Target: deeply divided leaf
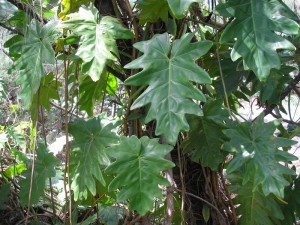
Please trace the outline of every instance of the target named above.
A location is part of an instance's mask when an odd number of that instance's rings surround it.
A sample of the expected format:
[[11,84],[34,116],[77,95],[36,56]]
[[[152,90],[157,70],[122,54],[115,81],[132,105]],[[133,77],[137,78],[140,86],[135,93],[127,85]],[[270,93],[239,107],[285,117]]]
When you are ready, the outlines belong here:
[[289,184],[284,175],[288,174],[289,175],[294,174],[294,171],[281,164],[290,162],[297,159],[297,157],[277,148],[282,147],[289,147],[296,142],[285,138],[283,138],[274,136],[276,125],[272,122],[264,123],[262,114],[251,124],[249,123],[244,123],[237,125],[237,127],[230,129],[224,131],[225,135],[231,140],[224,145],[224,149],[234,154],[234,156],[228,166],[227,171],[229,173],[240,170],[241,168],[245,167],[245,171],[243,174],[243,184],[247,184],[252,178],[254,183],[253,188],[254,192],[261,183],[263,192],[266,196],[272,193],[279,197],[283,198],[284,194],[284,187]]
[[280,0],[230,0],[226,3],[218,5],[217,10],[222,16],[235,18],[225,29],[221,37],[221,42],[224,43],[234,41],[233,48],[231,52],[231,58],[234,61],[242,57],[243,59],[244,68],[252,70],[260,80],[266,80],[272,68],[280,69],[281,64],[280,59],[276,51],[279,49],[294,50],[295,48],[292,44],[283,37],[280,33],[291,34],[297,34],[299,30],[299,25],[293,20],[297,20],[297,16]]
[[112,157],[116,159],[105,171],[109,173],[115,174],[116,176],[109,186],[110,191],[118,189],[121,191],[118,195],[118,201],[122,201],[129,200],[129,205],[131,210],[137,210],[142,215],[144,215],[153,208],[153,202],[154,198],[162,198],[162,191],[159,187],[159,185],[169,185],[168,181],[161,176],[161,171],[167,170],[174,166],[172,162],[163,158],[171,151],[173,147],[165,144],[159,144],[157,139],[150,139],[145,136],[139,139],[135,136],[131,136],[130,138],[126,137],[121,137],[120,144],[107,149],[107,153]]
[[57,37],[57,31],[55,30],[56,24],[55,22],[50,22],[43,26],[39,23],[33,20],[26,30],[25,36],[21,40],[10,47],[16,51],[22,54],[15,62],[13,68],[19,71],[19,75],[16,79],[16,83],[21,86],[21,90],[19,96],[23,100],[25,109],[29,109],[32,103],[33,97],[37,92],[39,88],[41,79],[45,76],[44,63],[54,64],[55,60],[54,50],[51,45]]
[[163,135],[169,144],[175,144],[179,131],[189,131],[189,127],[184,114],[202,115],[201,108],[192,100],[205,101],[205,97],[201,91],[193,86],[192,81],[201,84],[211,83],[210,77],[202,68],[195,64],[194,60],[205,54],[212,47],[212,42],[208,41],[203,41],[190,44],[193,34],[184,34],[181,39],[175,40],[173,44],[170,43],[170,39],[167,33],[156,35],[150,40],[137,43],[133,46],[145,54],[137,59],[126,65],[126,68],[136,69],[143,68],[143,71],[136,74],[125,81],[126,85],[140,86],[144,85],[148,85],[147,89],[137,98],[130,109],[135,109],[150,104],[150,106],[145,121],[148,122],[155,119],[157,121],[156,130],[156,135]]
[[106,119],[104,113],[99,116],[88,120],[78,119],[69,125],[69,130],[75,140],[72,146],[71,159],[71,170],[72,182],[71,186],[74,192],[74,197],[75,201],[83,198],[86,199],[88,195],[88,190],[92,195],[96,195],[96,181],[98,181],[105,185],[105,181],[103,177],[101,169],[110,164],[110,159],[105,150],[106,147],[118,143],[118,138],[113,129],[115,129],[115,124]]
[[159,19],[163,19],[161,20],[165,22],[168,20],[169,14],[170,13],[171,14],[176,18],[183,18],[186,14],[189,8],[192,3],[199,3],[203,1],[204,0],[138,0],[137,3],[137,8],[141,9],[141,13],[140,11],[139,17],[141,24],[143,24],[147,22],[155,22]]
[[145,24],[147,22],[155,22],[159,19],[163,20],[165,23],[168,19],[168,13],[169,11],[168,4],[167,0],[139,0],[137,3],[137,9],[138,7],[141,11],[138,16],[141,24]]
[[117,39],[132,39],[134,35],[131,31],[123,27],[117,19],[112,17],[108,16],[101,17],[95,7],[81,7],[78,13],[73,13],[67,16],[70,18],[68,21],[64,22],[62,26],[71,30],[81,37],[79,43],[80,45],[77,51],[76,55],[80,57],[83,61],[82,67],[83,71],[90,75],[93,81],[96,81],[100,79],[100,76],[104,70],[107,64],[112,61],[117,61],[119,55],[116,42]]

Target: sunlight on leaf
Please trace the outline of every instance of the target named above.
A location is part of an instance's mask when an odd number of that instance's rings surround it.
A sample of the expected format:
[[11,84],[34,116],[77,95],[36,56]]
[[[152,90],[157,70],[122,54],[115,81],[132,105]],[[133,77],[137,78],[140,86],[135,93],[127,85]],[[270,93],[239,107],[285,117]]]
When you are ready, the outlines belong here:
[[227,173],[231,173],[239,170],[244,167],[246,172],[243,175],[243,184],[249,183],[247,182],[252,179],[254,183],[253,188],[253,192],[261,183],[263,192],[266,196],[272,193],[279,197],[284,198],[284,187],[289,184],[284,175],[290,175],[294,174],[294,171],[281,164],[281,162],[286,163],[298,159],[297,157],[282,150],[277,149],[280,147],[288,147],[296,143],[296,142],[289,139],[274,136],[276,125],[272,122],[264,123],[262,114],[251,124],[246,122],[238,125],[234,128],[223,131],[230,141],[224,144],[224,149],[234,154],[233,158],[230,162],[227,169]]

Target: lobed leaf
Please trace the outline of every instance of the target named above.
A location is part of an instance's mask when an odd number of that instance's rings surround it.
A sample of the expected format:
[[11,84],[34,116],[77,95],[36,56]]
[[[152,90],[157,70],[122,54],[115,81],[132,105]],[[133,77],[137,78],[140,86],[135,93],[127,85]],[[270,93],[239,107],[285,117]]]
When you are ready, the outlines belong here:
[[32,103],[34,96],[37,92],[40,86],[41,79],[45,76],[44,63],[54,64],[55,60],[55,54],[53,49],[51,45],[57,37],[56,24],[55,22],[50,22],[43,26],[39,23],[33,20],[26,30],[24,37],[19,41],[12,45],[11,47],[14,51],[18,51],[22,54],[15,62],[13,68],[19,71],[19,75],[16,79],[16,84],[21,85],[21,90],[19,96],[23,100],[25,109],[29,109]]
[[234,204],[239,205],[236,212],[240,215],[239,224],[242,225],[268,225],[281,224],[281,222],[284,222],[284,215],[281,209],[279,202],[276,201],[273,195],[266,196],[262,190],[261,185],[257,188],[252,179],[247,184],[243,185],[241,175],[236,173],[229,176],[228,177],[231,183],[230,190],[238,196],[234,200]]
[[137,9],[138,7],[141,11],[138,16],[139,19],[141,24],[145,24],[147,22],[156,22],[159,18],[163,21],[166,22],[168,19],[168,13],[169,11],[168,4],[167,0],[140,0],[138,1],[137,2]]
[[280,59],[276,51],[279,49],[295,50],[295,47],[279,33],[292,34],[297,34],[299,31],[299,26],[295,21],[298,17],[280,0],[229,0],[227,3],[219,4],[216,8],[220,15],[227,17],[236,17],[225,29],[221,36],[220,42],[223,43],[234,41],[233,48],[231,52],[231,57],[233,62],[242,57],[243,61],[244,69],[249,69],[253,71],[260,80],[265,81],[272,68],[280,69],[281,64]]
[[279,197],[283,198],[284,194],[284,187],[290,184],[283,175],[290,175],[294,174],[294,171],[281,164],[281,162],[288,163],[298,158],[284,151],[277,149],[280,147],[288,147],[294,144],[296,142],[289,139],[277,137],[273,135],[277,126],[272,122],[264,123],[263,119],[263,115],[260,115],[252,124],[244,123],[237,125],[237,127],[223,131],[226,136],[231,140],[225,144],[224,149],[235,154],[228,166],[227,171],[229,173],[240,170],[240,168],[245,167],[245,171],[243,174],[243,184],[249,183],[247,182],[253,179],[254,184],[253,187],[253,192],[261,183],[263,192],[266,196],[272,193]]
[[204,1],[202,0],[167,0],[170,8],[173,14],[176,18],[183,18],[186,14],[189,8],[192,3],[200,3]]
[[154,198],[162,198],[162,192],[158,185],[169,185],[168,181],[161,176],[161,171],[166,170],[174,166],[173,162],[164,159],[164,156],[171,151],[174,147],[163,144],[159,144],[157,139],[150,139],[145,136],[139,139],[135,136],[128,137],[121,137],[120,144],[111,147],[107,149],[107,153],[117,160],[107,167],[106,172],[117,175],[109,185],[109,190],[115,190],[119,188],[120,192],[117,197],[119,201],[123,201],[128,200],[130,209],[132,210],[136,210],[142,215],[144,215],[153,208],[153,202]]
[[98,14],[98,10],[94,7],[80,7],[78,13],[73,13],[67,16],[71,18],[62,24],[62,27],[67,28],[73,31],[81,37],[79,43],[80,45],[77,51],[76,55],[80,57],[83,61],[82,67],[83,71],[89,74],[93,81],[98,81],[108,62],[117,61],[119,55],[116,40],[119,39],[132,39],[134,36],[131,31],[123,27],[117,19],[109,16],[102,17]]
[[78,104],[80,106],[80,110],[84,110],[89,114],[87,115],[92,116],[95,103],[96,103],[102,100],[104,96],[105,92],[109,94],[113,94],[113,93],[117,88],[117,80],[113,75],[106,72],[103,72],[101,75],[99,80],[95,82],[89,77],[86,77],[80,84],[80,98]]
[[188,137],[184,140],[183,144],[183,148],[185,152],[192,152],[192,160],[198,162],[205,167],[209,167],[213,170],[217,171],[219,166],[224,160],[225,154],[221,151],[221,147],[224,142],[225,136],[221,131],[225,129],[224,120],[228,119],[228,114],[226,110],[222,108],[222,100],[211,100],[204,104],[203,110],[204,116],[202,117],[193,116],[188,119],[190,125],[190,129]]
[[209,75],[200,67],[195,64],[194,60],[205,54],[212,47],[212,42],[208,41],[203,41],[195,43],[189,43],[193,37],[193,34],[184,34],[181,39],[177,40],[171,45],[168,33],[156,35],[150,40],[137,43],[133,46],[145,54],[144,55],[128,64],[124,67],[132,69],[144,68],[142,71],[129,78],[125,82],[126,85],[131,85],[135,86],[144,85],[149,85],[147,89],[136,99],[131,107],[132,110],[150,104],[150,106],[145,121],[146,123],[155,119],[157,123],[155,131],[156,135],[163,135],[169,144],[175,145],[177,138],[179,131],[189,131],[189,126],[185,118],[185,114],[203,115],[199,106],[192,100],[205,101],[205,97],[201,91],[193,86],[190,81],[202,84],[211,83]]
[[115,128],[115,124],[105,118],[104,113],[99,116],[88,120],[78,119],[69,125],[69,130],[74,138],[74,142],[72,146],[71,157],[71,170],[72,182],[71,187],[74,192],[74,200],[76,201],[83,198],[87,199],[88,195],[88,191],[94,196],[96,193],[96,181],[98,181],[104,185],[106,185],[101,170],[104,167],[110,164],[110,159],[105,150],[105,148],[118,142],[118,137],[113,131]]

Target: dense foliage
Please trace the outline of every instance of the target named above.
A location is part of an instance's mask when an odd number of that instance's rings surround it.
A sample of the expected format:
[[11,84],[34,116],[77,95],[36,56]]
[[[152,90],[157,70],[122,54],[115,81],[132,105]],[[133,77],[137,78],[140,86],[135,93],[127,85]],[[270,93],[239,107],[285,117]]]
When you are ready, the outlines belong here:
[[[300,215],[300,192],[297,149],[300,132],[299,104],[300,100],[300,20],[296,13],[281,0],[231,0],[223,1],[181,0],[59,0],[8,0],[0,2],[0,26],[10,33],[2,49],[12,63],[7,75],[0,78],[1,121],[0,128],[0,224],[138,224],[291,225],[296,224]],[[64,147],[60,150],[51,150],[52,136],[57,137],[63,134],[65,138]],[[12,85],[12,77],[16,77]]]

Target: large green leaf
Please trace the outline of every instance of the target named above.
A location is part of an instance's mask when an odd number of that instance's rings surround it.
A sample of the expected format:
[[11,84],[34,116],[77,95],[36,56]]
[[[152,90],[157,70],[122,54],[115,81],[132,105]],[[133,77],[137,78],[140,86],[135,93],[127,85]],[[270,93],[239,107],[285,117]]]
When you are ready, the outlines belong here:
[[224,135],[222,131],[225,127],[222,121],[228,118],[228,112],[224,109],[222,109],[222,100],[213,100],[206,102],[203,108],[204,117],[191,116],[188,120],[190,125],[190,129],[188,137],[184,140],[183,145],[184,151],[189,152],[193,152],[192,160],[199,162],[205,167],[209,167],[213,170],[218,170],[218,166],[223,162],[225,154],[221,152],[221,146],[224,142]]
[[104,70],[107,64],[112,61],[117,61],[118,53],[116,42],[117,39],[130,39],[134,37],[133,33],[129,30],[123,27],[117,19],[112,17],[108,16],[101,17],[95,7],[81,7],[78,13],[73,13],[67,16],[71,19],[63,23],[62,27],[72,30],[81,37],[80,40],[80,45],[77,51],[76,55],[80,57],[83,61],[83,72],[87,72],[94,82],[100,79],[100,76]]
[[205,101],[205,97],[202,92],[194,87],[190,81],[196,82],[202,84],[211,83],[209,75],[200,67],[195,64],[194,60],[205,54],[212,47],[212,42],[208,41],[203,41],[190,44],[193,34],[184,34],[181,39],[177,40],[171,45],[169,36],[166,32],[165,34],[156,35],[150,40],[137,43],[133,46],[145,54],[144,55],[128,64],[124,67],[133,69],[142,68],[144,70],[136,74],[125,81],[125,85],[131,85],[135,86],[144,85],[149,85],[147,89],[136,99],[130,109],[135,109],[150,104],[147,116],[145,120],[146,123],[154,119],[157,120],[156,135],[163,135],[169,144],[175,144],[179,131],[189,131],[189,126],[185,118],[185,114],[192,114],[200,116],[202,112],[200,108],[193,100]]
[[38,91],[42,77],[45,76],[44,63],[50,64],[54,64],[55,60],[55,54],[53,49],[51,45],[57,37],[57,31],[55,30],[56,24],[55,22],[50,22],[43,26],[39,23],[33,20],[26,30],[25,36],[18,42],[10,47],[15,51],[19,51],[22,55],[14,62],[14,69],[19,71],[19,75],[16,79],[16,84],[21,85],[20,98],[23,100],[25,109],[29,109],[32,103],[33,98],[35,93]]
[[[241,216],[239,220],[239,225],[277,225],[281,224],[281,220],[285,225],[284,220],[284,215],[280,207],[280,205],[275,199],[273,195],[265,196],[262,190],[261,185],[259,187],[255,187],[252,179],[246,184],[242,186],[242,177],[238,174],[234,174],[227,177],[231,183],[230,190],[231,192],[237,194],[237,197],[234,198],[234,203],[239,206],[237,209],[237,213]],[[255,191],[252,190],[255,189]]]
[[72,146],[71,159],[71,166],[72,182],[71,186],[74,192],[74,197],[75,201],[82,198],[86,199],[88,195],[88,191],[94,196],[96,193],[96,180],[105,185],[105,181],[102,174],[101,169],[102,168],[110,163],[110,159],[105,150],[106,147],[118,143],[118,137],[113,131],[115,125],[105,117],[104,113],[99,116],[88,120],[78,119],[69,125],[69,130],[74,138],[74,142]]
[[280,0],[229,0],[228,2],[217,6],[217,10],[222,16],[231,17],[235,17],[235,20],[228,25],[222,34],[220,42],[224,43],[232,41],[235,42],[231,53],[231,57],[234,62],[242,56],[243,60],[244,68],[252,70],[260,80],[265,80],[272,68],[280,69],[280,59],[276,51],[278,49],[294,50],[295,48],[292,44],[278,33],[293,34],[297,34],[299,30],[299,25],[292,19],[296,20],[297,16]]
[[[44,192],[46,181],[49,177],[54,177],[56,173],[55,167],[60,161],[51,153],[50,153],[44,144],[40,143],[36,153],[37,157],[35,161],[34,168],[34,172],[32,189],[31,204],[37,204],[39,200],[39,197],[44,196]],[[24,207],[28,203],[28,199],[30,188],[31,175],[32,165],[30,165],[25,173],[24,172],[25,179],[21,180],[19,183],[22,189],[19,194],[20,198],[20,202]]]
[[131,136],[130,138],[126,137],[121,137],[120,144],[109,148],[107,152],[110,156],[116,159],[106,170],[106,172],[116,174],[116,176],[109,186],[110,191],[111,190],[121,189],[118,195],[118,201],[122,201],[129,200],[129,205],[131,210],[137,210],[142,215],[143,215],[153,208],[153,202],[154,198],[162,198],[162,191],[157,185],[169,185],[168,181],[161,176],[161,171],[166,170],[174,166],[173,162],[164,159],[164,156],[171,151],[173,147],[168,145],[159,144],[157,139],[150,139],[145,136],[139,139],[135,136]]
[[245,171],[243,174],[243,184],[246,184],[249,180],[253,179],[254,184],[253,187],[253,191],[255,191],[258,185],[262,184],[262,188],[263,192],[266,196],[272,193],[282,198],[284,195],[284,187],[290,184],[283,175],[288,174],[294,174],[294,171],[283,165],[281,162],[288,163],[298,158],[286,152],[278,149],[280,147],[288,147],[296,143],[296,142],[289,139],[277,137],[273,135],[276,128],[275,122],[264,123],[262,114],[252,123],[242,123],[233,128],[224,131],[225,135],[230,138],[229,142],[225,143],[224,149],[235,154],[226,171],[229,173],[240,170],[240,168],[245,167]]

